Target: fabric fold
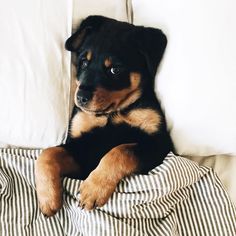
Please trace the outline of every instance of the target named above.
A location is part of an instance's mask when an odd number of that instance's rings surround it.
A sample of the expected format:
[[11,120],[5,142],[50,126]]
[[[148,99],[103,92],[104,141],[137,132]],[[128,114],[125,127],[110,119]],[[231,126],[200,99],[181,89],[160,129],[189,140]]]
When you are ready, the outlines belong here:
[[212,169],[200,166],[194,162],[171,153],[165,158],[163,164],[150,171],[147,175],[135,175],[124,178],[119,184],[106,205],[91,211],[82,210],[78,205],[78,191],[81,181],[64,177],[63,184],[64,190],[63,201],[63,208],[53,217],[45,218],[39,209],[36,196],[35,187],[34,168],[35,160],[42,150],[6,149],[0,149],[0,235],[7,235],[11,236],[20,235],[26,236],[31,235],[85,235],[89,236],[110,235],[152,235],[175,236],[179,235],[194,236],[214,236],[218,235],[227,236],[236,235],[236,211],[220,181]]

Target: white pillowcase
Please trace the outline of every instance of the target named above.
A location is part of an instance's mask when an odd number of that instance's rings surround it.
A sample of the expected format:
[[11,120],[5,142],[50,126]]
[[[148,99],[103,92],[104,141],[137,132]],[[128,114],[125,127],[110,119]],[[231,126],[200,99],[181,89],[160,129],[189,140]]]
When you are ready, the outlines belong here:
[[167,35],[168,39],[168,44],[164,59],[157,78],[157,89],[167,116],[171,134],[179,154],[202,155],[207,155],[225,153],[236,153],[236,42],[236,2],[233,0],[204,1],[206,0],[181,0],[177,1],[165,0],[133,0],[134,23],[144,25],[162,28]]
[[70,54],[64,50],[64,41],[71,33],[72,1],[42,0],[13,0],[2,3],[0,10],[0,30],[1,34],[0,41],[0,105],[1,109],[0,122],[0,142],[18,146],[31,147],[44,147],[58,144],[64,140],[66,131],[68,126],[69,112],[70,70]]
[[72,96],[71,79],[71,54],[64,49],[64,42],[71,34],[72,23],[77,26],[81,19],[91,14],[103,14],[123,20],[127,20],[126,11],[126,1],[114,1],[104,0],[100,1],[86,0],[65,0],[67,1],[47,0],[12,0],[2,2],[0,10],[0,30],[1,34],[0,41],[0,107],[1,111],[0,118],[0,145],[3,146],[9,145],[14,146],[42,148],[59,144],[65,141],[67,134],[70,112],[72,105],[70,96]]
[[130,0],[111,0],[113,1],[105,0],[98,0],[100,1],[92,0],[74,0],[73,11],[73,29],[76,29],[81,20],[85,18],[89,15],[101,15],[119,20],[124,21],[130,21],[131,17],[131,11],[128,9],[130,5]]

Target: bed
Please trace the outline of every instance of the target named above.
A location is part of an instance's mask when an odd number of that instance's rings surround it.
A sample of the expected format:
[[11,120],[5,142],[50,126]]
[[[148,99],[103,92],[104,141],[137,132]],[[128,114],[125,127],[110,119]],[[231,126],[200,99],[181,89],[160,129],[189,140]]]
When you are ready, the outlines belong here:
[[[210,2],[192,0],[191,3],[181,0],[176,3],[167,1],[151,0],[147,3],[143,0],[96,1],[68,0],[64,1],[28,0],[4,1],[0,10],[0,105],[1,109],[0,126],[0,236],[63,235],[154,235],[173,236],[177,235],[224,236],[236,235],[236,184],[235,180],[236,157],[236,109],[234,104],[236,84],[235,80],[236,72],[232,61],[236,61],[236,48],[234,44],[236,37],[236,27],[228,27],[233,24],[235,2],[219,0],[212,10]],[[162,64],[157,73],[157,92],[166,115],[171,134],[178,154],[169,153],[163,164],[150,171],[148,175],[139,175],[127,177],[121,181],[112,197],[105,206],[89,212],[81,209],[78,205],[78,189],[81,181],[68,178],[63,179],[64,193],[63,197],[64,203],[63,208],[54,217],[46,218],[40,212],[36,198],[34,176],[34,163],[43,148],[56,145],[66,141],[68,130],[68,123],[73,104],[72,97],[74,86],[74,70],[70,53],[64,50],[64,41],[78,25],[82,18],[91,14],[98,14],[133,23],[162,28],[168,36],[168,46]]]

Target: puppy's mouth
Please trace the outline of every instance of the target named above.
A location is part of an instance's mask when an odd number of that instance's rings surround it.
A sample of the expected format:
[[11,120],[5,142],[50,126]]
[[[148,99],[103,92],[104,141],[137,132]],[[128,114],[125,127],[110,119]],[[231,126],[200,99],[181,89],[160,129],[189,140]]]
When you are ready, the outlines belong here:
[[[128,91],[126,94],[120,94],[124,96],[120,96],[119,91],[118,94],[114,97],[110,96],[110,93],[106,93],[108,94],[106,98],[106,99],[100,97],[96,97],[86,104],[82,104],[75,100],[75,105],[79,108],[84,112],[92,114],[101,115],[107,115],[115,113],[121,110],[126,108],[133,103],[138,100],[141,95],[141,91],[140,89],[136,89],[132,91]],[[109,101],[109,104],[108,102],[104,101]]]
[[105,115],[111,113],[112,109],[112,107],[115,105],[112,103],[109,105],[104,109],[100,109],[96,110],[94,108],[94,110],[86,108],[87,107],[81,106],[79,105],[78,107],[84,112],[94,114],[101,115]]

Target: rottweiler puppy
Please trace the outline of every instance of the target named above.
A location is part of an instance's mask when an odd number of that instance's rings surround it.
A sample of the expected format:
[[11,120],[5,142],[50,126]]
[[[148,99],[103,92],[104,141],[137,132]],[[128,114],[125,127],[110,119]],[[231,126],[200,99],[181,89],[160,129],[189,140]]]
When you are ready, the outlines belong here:
[[45,215],[52,216],[62,207],[62,177],[67,176],[84,180],[80,187],[80,206],[88,210],[103,206],[112,194],[120,180],[124,177],[135,173],[145,174],[156,166],[161,164],[168,153],[173,147],[167,128],[165,118],[158,100],[154,91],[154,81],[156,70],[162,58],[167,42],[166,36],[158,29],[142,27],[100,16],[90,16],[81,23],[79,28],[66,42],[66,49],[76,54],[77,78],[77,87],[74,98],[75,105],[70,125],[69,137],[66,144],[45,149],[39,157],[36,163],[35,173],[36,177],[36,187],[40,208]]

